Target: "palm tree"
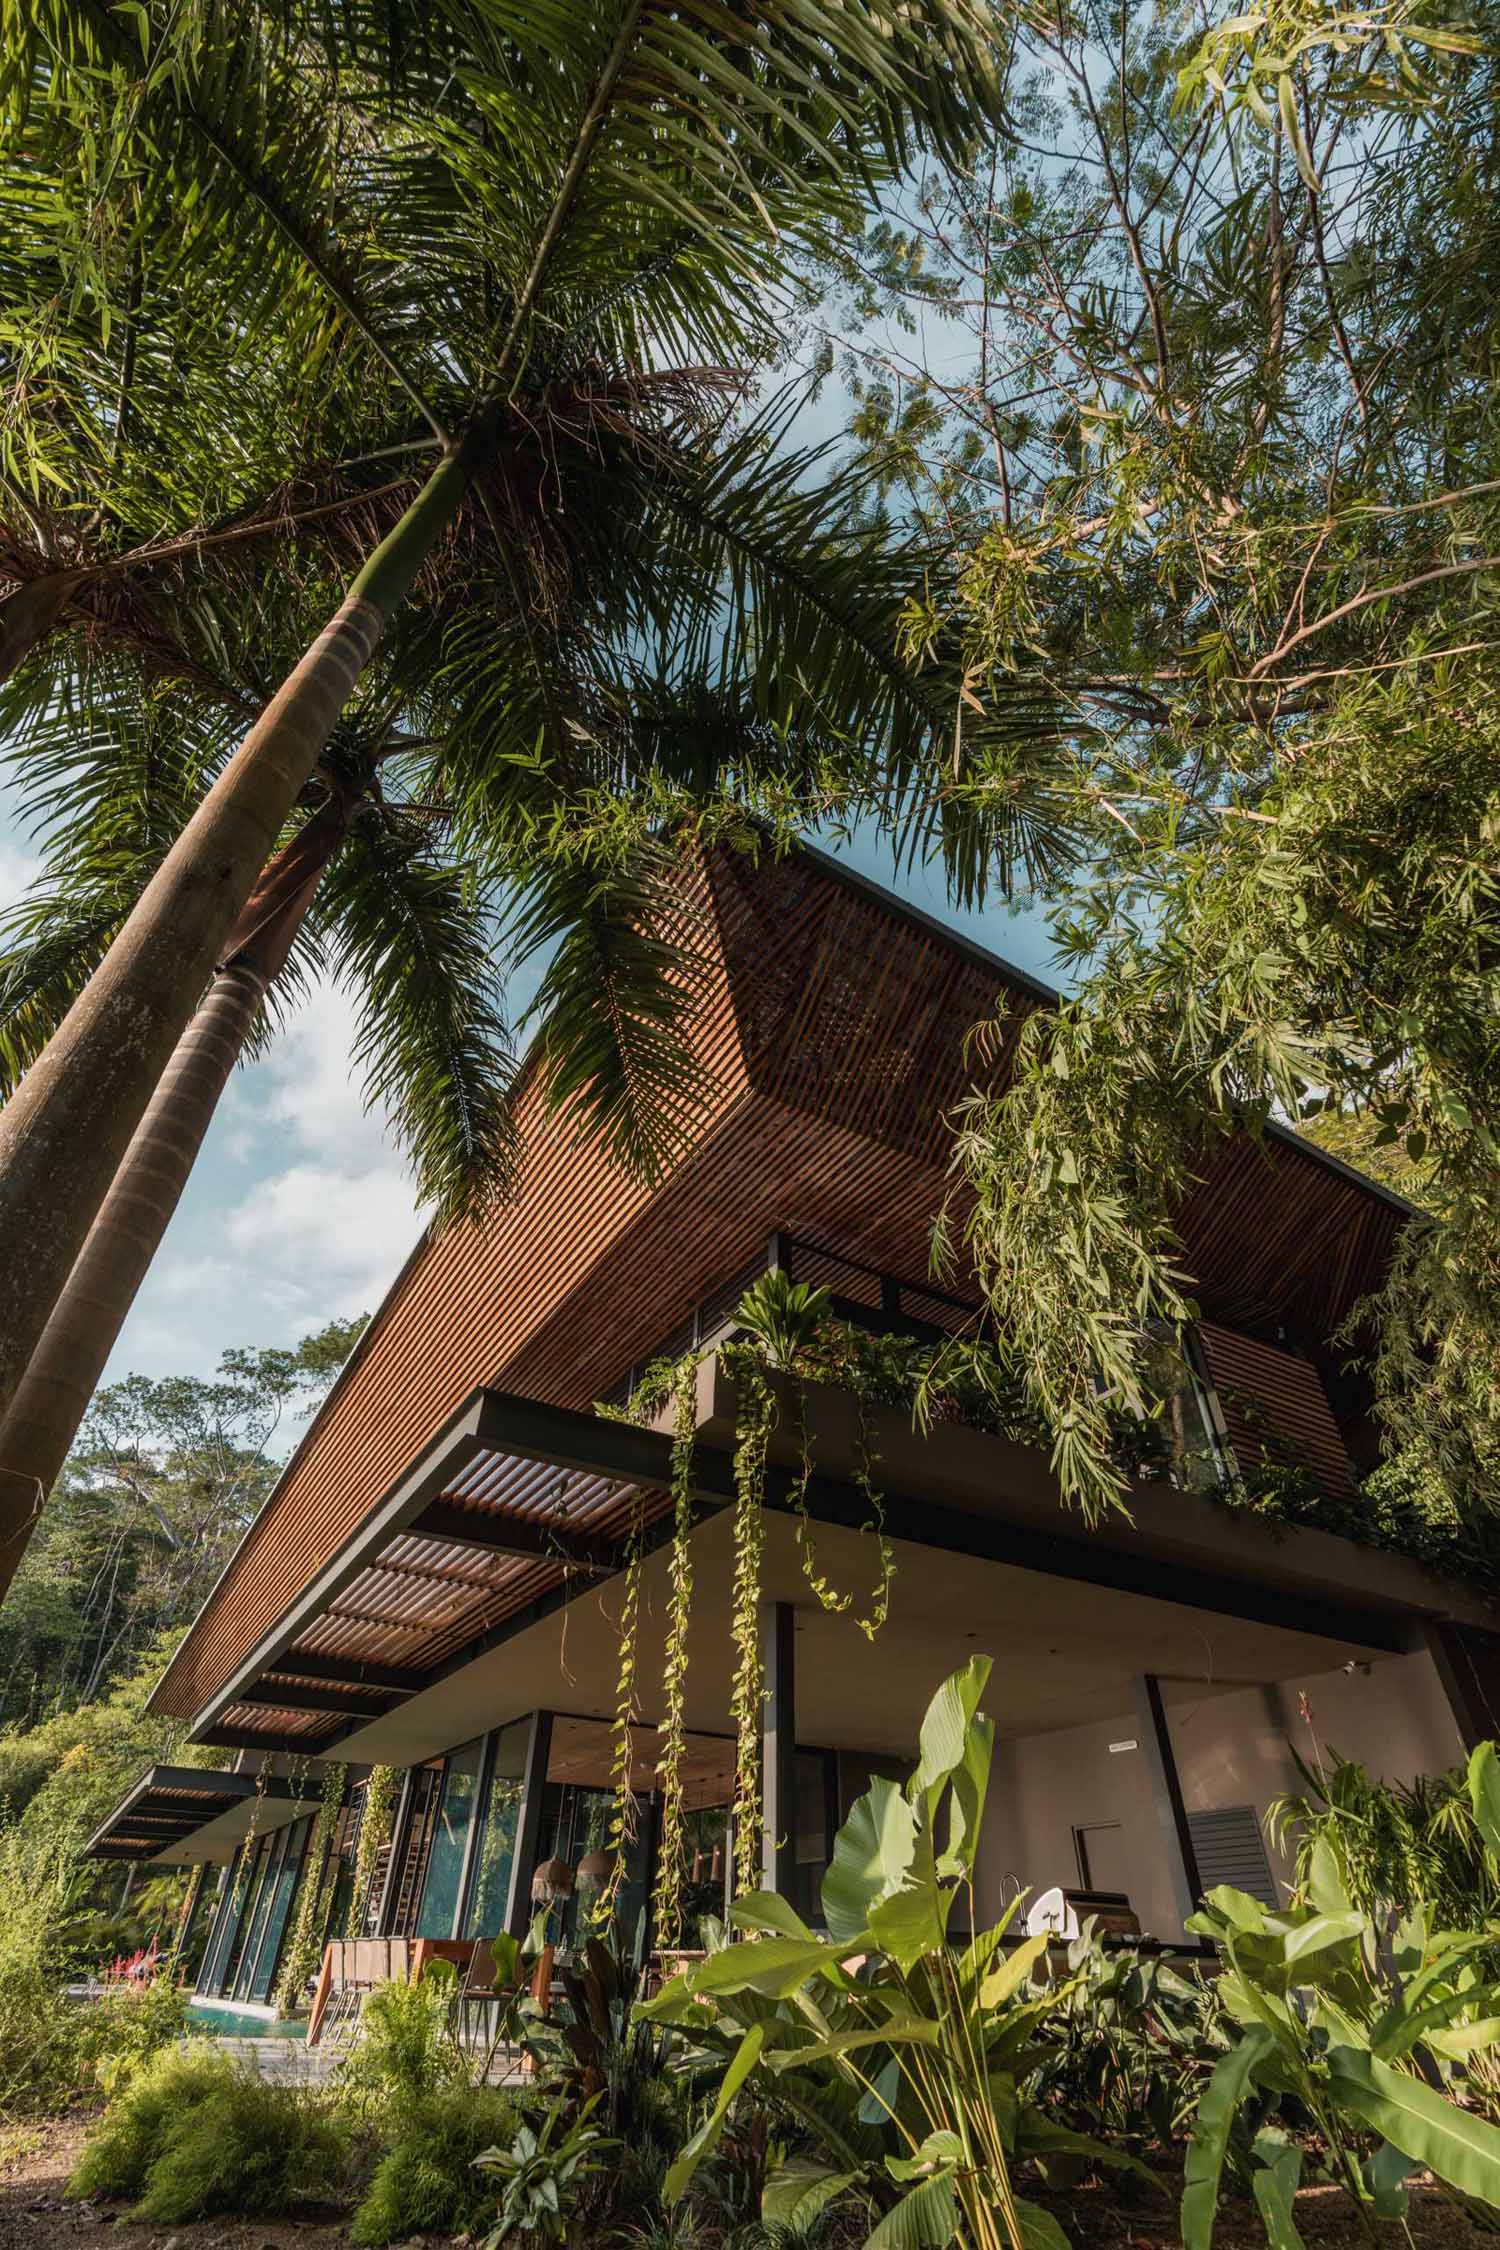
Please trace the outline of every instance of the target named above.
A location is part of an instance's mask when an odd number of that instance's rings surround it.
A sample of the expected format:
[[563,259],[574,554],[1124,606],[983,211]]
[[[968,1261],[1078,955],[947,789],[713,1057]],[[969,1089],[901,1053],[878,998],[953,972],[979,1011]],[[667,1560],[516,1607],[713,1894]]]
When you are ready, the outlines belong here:
[[[711,0],[688,18],[635,1],[501,0],[483,10],[246,11],[211,0],[170,12],[67,0],[40,12],[10,0],[5,30],[24,202],[50,180],[71,280],[41,387],[46,406],[11,428],[0,469],[39,498],[83,426],[108,430],[109,471],[139,499],[172,465],[180,520],[203,521],[218,456],[330,461],[329,484],[375,508],[369,456],[425,444],[437,462],[385,502],[388,527],[200,802],[0,1121],[0,1235],[11,1285],[0,1313],[0,1400],[8,1399],[222,946],[371,656],[437,553],[467,542],[486,548],[497,619],[473,705],[547,703],[536,646],[606,617],[615,641],[644,628],[679,647],[712,630],[757,637],[749,674],[768,709],[800,689],[845,712],[847,738],[891,760],[903,787],[945,712],[941,683],[916,693],[891,654],[889,574],[869,600],[850,546],[788,561],[765,546],[766,512],[743,457],[705,458],[698,387],[672,364],[748,365],[766,352],[801,250],[847,224],[923,134],[952,146],[992,113],[989,19],[960,0],[868,0],[830,12],[808,0],[768,0],[749,42],[739,12]],[[479,816],[501,781],[485,723],[474,724],[458,796],[464,821]],[[589,498],[582,539],[559,516],[562,454]],[[124,334],[113,400],[100,378],[102,304]],[[231,380],[206,388],[202,370],[232,340]],[[796,653],[782,686],[765,676],[763,649]],[[160,433],[190,428],[182,470]],[[52,558],[64,575],[93,566],[83,549]],[[363,443],[311,446],[331,427]],[[683,400],[701,425],[684,438]]]

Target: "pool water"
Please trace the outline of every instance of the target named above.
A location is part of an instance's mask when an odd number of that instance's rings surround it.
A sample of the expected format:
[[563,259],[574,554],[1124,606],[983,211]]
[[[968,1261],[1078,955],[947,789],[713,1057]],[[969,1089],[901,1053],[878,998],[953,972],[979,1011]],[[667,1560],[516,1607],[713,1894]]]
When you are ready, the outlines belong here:
[[193,2022],[221,2036],[252,2039],[269,2038],[305,2038],[307,2019],[276,2019],[261,2013],[255,2013],[194,2001],[189,2004],[188,2015]]

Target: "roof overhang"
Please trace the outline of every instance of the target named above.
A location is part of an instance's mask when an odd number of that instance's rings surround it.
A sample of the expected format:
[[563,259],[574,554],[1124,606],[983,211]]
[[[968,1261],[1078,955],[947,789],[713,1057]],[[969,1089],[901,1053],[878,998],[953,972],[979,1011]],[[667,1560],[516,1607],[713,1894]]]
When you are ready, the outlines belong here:
[[[671,1536],[672,1441],[665,1432],[486,1389],[472,1395],[194,1720],[197,1741],[327,1757],[353,1741],[361,1758],[386,1722],[441,1681],[599,1587],[624,1565],[633,1532],[649,1553]],[[878,1434],[886,1534],[903,1547],[994,1564],[1072,1586],[1102,1588],[1264,1626],[1368,1657],[1411,1647],[1416,1617],[1451,1613],[1462,1604],[1415,1566],[1321,1533],[1273,1531],[1209,1502],[1156,1485],[1137,1492],[1135,1516],[1088,1530],[1062,1507],[1043,1454],[970,1429],[943,1426],[920,1435],[894,1414]],[[818,1470],[804,1486],[790,1458],[770,1462],[765,1494],[772,1511],[790,1512],[800,1491],[814,1522],[857,1533],[870,1521],[870,1501],[857,1476],[853,1402],[831,1393],[813,1404]],[[699,1517],[714,1515],[733,1499],[734,1400],[723,1366],[711,1359],[700,1368],[693,1494]]]
[[259,1834],[287,1824],[315,1806],[318,1791],[277,1776],[208,1768],[156,1765],[141,1776],[85,1844],[82,1856],[140,1865],[178,1865],[226,1861],[253,1826]]

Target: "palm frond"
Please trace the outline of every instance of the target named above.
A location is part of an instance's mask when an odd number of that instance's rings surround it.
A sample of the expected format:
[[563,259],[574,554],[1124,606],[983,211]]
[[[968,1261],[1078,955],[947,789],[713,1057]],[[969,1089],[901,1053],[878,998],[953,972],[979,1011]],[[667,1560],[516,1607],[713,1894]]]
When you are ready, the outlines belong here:
[[373,806],[356,820],[316,899],[316,922],[331,973],[357,991],[359,1008],[354,1051],[369,1106],[385,1110],[414,1168],[419,1194],[443,1218],[475,1214],[512,1190],[518,1145],[513,1111],[514,1065],[511,1041],[498,1001],[492,925],[461,871],[438,860],[401,819]]
[[705,970],[690,892],[681,881],[682,866],[665,846],[641,841],[604,859],[587,851],[560,856],[538,873],[505,925],[518,959],[550,951],[550,959],[526,1019],[537,1024],[537,1058],[549,1103],[584,1138],[598,1141],[621,1170],[650,1184],[659,1180],[691,1141],[712,1088],[690,1044],[689,1026]]

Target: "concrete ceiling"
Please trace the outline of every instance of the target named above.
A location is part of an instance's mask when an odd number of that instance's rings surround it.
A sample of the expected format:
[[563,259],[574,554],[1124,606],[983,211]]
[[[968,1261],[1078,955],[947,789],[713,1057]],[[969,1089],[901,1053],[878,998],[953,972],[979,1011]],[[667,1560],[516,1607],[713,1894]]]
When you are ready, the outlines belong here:
[[[854,1593],[855,1615],[824,1612],[801,1574],[794,1521],[774,1513],[767,1517],[763,1593],[797,1608],[797,1733],[803,1745],[903,1755],[912,1749],[925,1705],[944,1677],[975,1652],[990,1655],[994,1668],[985,1704],[1003,1738],[1039,1734],[1130,1711],[1132,1679],[1147,1669],[1197,1697],[1337,1666],[1352,1653],[1347,1642],[1197,1610],[1181,1604],[903,1544],[897,1546],[890,1615],[873,1643],[857,1627],[874,1585],[873,1540],[852,1531],[817,1529],[818,1566],[835,1585]],[[615,1579],[476,1658],[346,1739],[339,1754],[355,1761],[413,1764],[535,1707],[606,1720],[615,1706],[621,1580]],[[687,1724],[713,1736],[730,1730],[732,1526],[727,1510],[701,1523],[693,1538],[694,1592],[686,1699]],[[660,1719],[668,1556],[663,1549],[644,1564],[636,1704],[644,1722]]]

